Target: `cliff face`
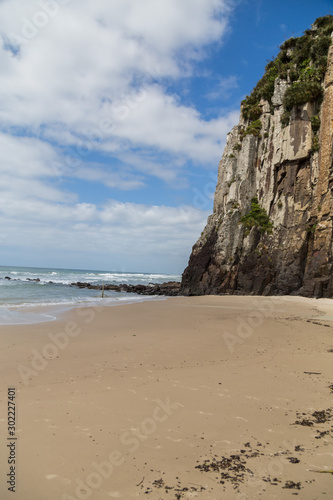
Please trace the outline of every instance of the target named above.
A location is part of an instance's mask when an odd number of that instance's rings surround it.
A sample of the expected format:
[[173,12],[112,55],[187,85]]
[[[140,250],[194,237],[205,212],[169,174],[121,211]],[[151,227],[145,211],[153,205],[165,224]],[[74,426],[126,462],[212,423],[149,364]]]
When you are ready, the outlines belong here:
[[[255,92],[242,103],[240,123],[228,134],[225,150],[219,166],[218,179],[214,201],[214,209],[201,236],[193,248],[188,265],[183,275],[181,291],[185,295],[233,293],[238,294],[296,294],[306,296],[333,297],[332,263],[333,243],[333,155],[333,37],[328,42],[326,25],[326,59],[321,61],[322,75],[314,69],[320,67],[310,59],[303,59],[296,51],[301,43],[294,39],[281,51],[276,63],[271,63],[268,75]],[[263,207],[273,228],[266,227],[251,216],[251,207]],[[318,43],[318,28],[315,24],[302,39],[302,43]],[[267,100],[262,96],[270,84],[273,89]],[[313,89],[310,93],[296,94],[306,86]],[[332,27],[333,16],[326,16],[328,27]],[[279,68],[280,76],[272,72],[275,67]],[[249,214],[250,220],[246,225],[244,217]],[[299,71],[295,76],[290,73],[295,70]],[[310,78],[316,78],[316,82],[310,82]]]

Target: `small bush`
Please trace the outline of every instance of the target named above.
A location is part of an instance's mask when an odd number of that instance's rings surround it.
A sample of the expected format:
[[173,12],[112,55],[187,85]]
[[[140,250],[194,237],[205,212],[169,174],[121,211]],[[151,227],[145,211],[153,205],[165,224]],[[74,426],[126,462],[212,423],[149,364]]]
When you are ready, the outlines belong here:
[[304,61],[309,61],[309,57],[312,43],[312,37],[308,35],[304,35],[304,36],[297,38],[297,40],[293,57],[293,62],[298,65],[304,64],[306,62]]
[[240,151],[242,147],[241,144],[237,143],[233,146],[233,150],[236,151]]
[[328,25],[325,29],[324,27],[322,30],[322,34],[325,35],[331,36],[333,29],[333,24]]
[[262,107],[257,104],[252,104],[244,101],[242,102],[243,106],[242,111],[243,116],[246,120],[253,121],[261,117],[262,111]]
[[327,66],[327,55],[324,55],[317,59],[316,64],[318,71],[320,71],[322,75],[323,78],[326,72]]
[[319,151],[320,147],[320,145],[318,135],[316,135],[313,137],[312,144],[312,152],[316,152]]
[[289,125],[290,119],[290,111],[285,111],[281,116],[281,123],[283,128],[287,127]]
[[291,58],[292,57],[288,54],[288,50],[282,48],[279,54],[279,59],[280,59],[282,63],[286,63],[290,62]]
[[[324,27],[332,25],[333,21],[333,16],[331,15],[327,15],[317,18],[313,25],[316,26],[318,28],[324,28]],[[331,28],[332,30],[332,27]]]
[[291,111],[294,106],[302,105],[308,102],[312,102],[321,99],[323,95],[323,91],[322,87],[319,82],[307,81],[297,81],[292,84],[287,90],[284,97],[284,106],[287,111]]
[[320,69],[307,65],[302,70],[299,79],[304,82],[315,82],[320,83],[322,79],[322,77]]
[[289,75],[290,79],[292,83],[298,80],[300,76],[300,74],[299,70],[298,70],[294,68],[290,70]]
[[260,206],[257,197],[251,199],[251,209],[248,214],[241,217],[240,222],[248,232],[252,229],[250,228],[257,226],[260,232],[265,233],[271,234],[273,229],[273,224],[270,222],[269,217],[265,209]]
[[320,119],[318,115],[313,115],[311,118],[311,126],[314,133],[316,135],[320,128]]
[[258,93],[260,98],[264,99],[270,103],[272,97],[274,93],[274,87],[276,78],[279,76],[279,72],[280,60],[273,67],[268,70],[262,79],[259,83]]
[[327,54],[328,50],[331,44],[331,36],[323,36],[317,38],[311,48],[311,59],[316,60],[322,56],[328,55]]
[[243,133],[242,135],[242,139],[247,135],[251,135],[258,136],[260,135],[261,127],[262,129],[262,124],[260,120],[256,120],[250,123],[250,124]]
[[284,42],[280,47],[281,50],[286,50],[291,49],[295,47],[297,42],[297,38],[292,37]]
[[299,64],[300,69],[304,69],[303,70],[308,67],[311,61],[311,59],[309,58],[304,58]]
[[275,67],[275,60],[270,60],[272,61],[269,61],[265,67],[265,71],[267,72],[268,71],[272,68]]

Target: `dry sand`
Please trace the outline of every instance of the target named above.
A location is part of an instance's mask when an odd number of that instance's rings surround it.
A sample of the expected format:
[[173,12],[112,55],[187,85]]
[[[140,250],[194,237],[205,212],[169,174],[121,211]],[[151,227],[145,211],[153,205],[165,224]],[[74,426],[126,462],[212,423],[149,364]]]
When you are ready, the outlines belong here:
[[[253,500],[258,499],[329,499],[333,497],[333,416],[332,410],[333,358],[333,301],[295,298],[209,297],[177,298],[108,308],[73,310],[57,321],[33,325],[0,327],[1,376],[0,500],[100,500],[146,498],[151,500],[185,498]],[[7,388],[16,389],[16,440],[7,439]],[[11,449],[15,457],[15,493],[7,490],[8,459]]]

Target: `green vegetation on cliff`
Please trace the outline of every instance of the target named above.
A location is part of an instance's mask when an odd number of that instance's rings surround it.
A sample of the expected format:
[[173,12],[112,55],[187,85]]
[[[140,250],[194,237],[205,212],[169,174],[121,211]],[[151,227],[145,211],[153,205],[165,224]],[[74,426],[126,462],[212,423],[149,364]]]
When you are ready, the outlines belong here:
[[267,213],[265,209],[260,206],[257,197],[251,199],[251,209],[249,213],[240,218],[240,223],[245,227],[245,236],[248,235],[252,227],[257,226],[261,233],[265,233],[272,234],[273,225],[270,221]]
[[243,139],[246,135],[250,135],[259,136],[261,131],[262,125],[261,121],[258,119],[257,120],[251,121],[249,125],[241,134],[241,135],[240,139],[243,140]]
[[333,15],[327,15],[316,20],[310,30],[305,31],[304,35],[298,38],[291,38],[282,44],[278,56],[267,64],[265,73],[250,95],[242,101],[242,113],[244,118],[250,122],[249,126],[260,118],[262,111],[260,104],[261,99],[268,101],[273,110],[272,99],[276,77],[289,82],[290,84],[285,94],[283,103],[285,110],[283,117],[283,126],[289,124],[290,112],[293,107],[308,102],[320,102],[323,94],[322,83],[326,71],[328,50],[331,43],[331,34],[333,30]]

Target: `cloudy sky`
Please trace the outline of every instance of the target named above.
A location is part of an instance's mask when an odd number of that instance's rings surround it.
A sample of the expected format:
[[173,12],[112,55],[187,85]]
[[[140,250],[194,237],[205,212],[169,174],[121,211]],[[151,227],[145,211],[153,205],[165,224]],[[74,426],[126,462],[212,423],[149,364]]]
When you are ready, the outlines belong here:
[[279,45],[289,36],[300,36],[317,17],[330,13],[332,1],[209,0],[0,0],[1,61],[0,84],[0,265],[19,265],[147,272],[181,273],[186,265],[192,246],[200,234],[211,211],[218,163],[223,151],[226,135],[238,120],[240,102],[260,78],[268,61],[277,54]]

